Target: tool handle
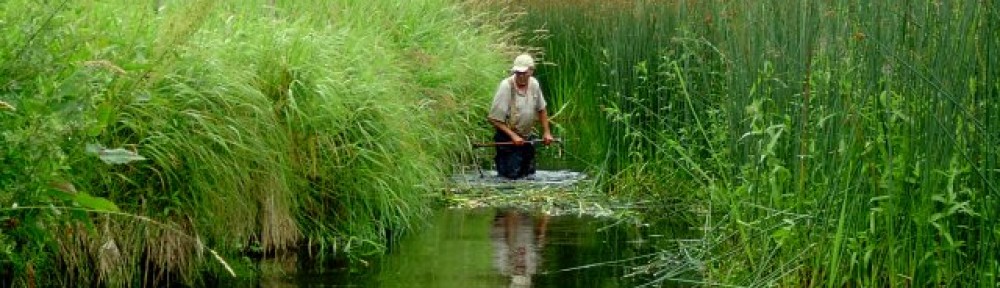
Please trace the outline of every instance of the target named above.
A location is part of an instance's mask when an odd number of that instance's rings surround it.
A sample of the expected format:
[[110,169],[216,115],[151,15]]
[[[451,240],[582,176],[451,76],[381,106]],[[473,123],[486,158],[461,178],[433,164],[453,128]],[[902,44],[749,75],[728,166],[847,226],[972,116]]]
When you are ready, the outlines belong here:
[[[473,148],[491,147],[502,146],[513,146],[516,144],[512,141],[508,141],[504,142],[499,142],[477,143],[472,143]],[[524,141],[525,144],[536,145],[545,142],[541,139],[530,140]],[[561,139],[557,139],[559,138],[553,140],[554,143],[561,143]]]

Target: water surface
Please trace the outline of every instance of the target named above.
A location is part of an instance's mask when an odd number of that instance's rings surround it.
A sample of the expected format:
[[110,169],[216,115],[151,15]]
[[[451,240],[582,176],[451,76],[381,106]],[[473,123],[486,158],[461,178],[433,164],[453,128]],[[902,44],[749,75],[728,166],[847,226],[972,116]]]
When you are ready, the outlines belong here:
[[480,209],[444,209],[437,212],[425,229],[405,237],[384,256],[370,263],[368,269],[353,273],[344,271],[315,274],[302,273],[281,279],[272,279],[263,282],[288,287],[633,287],[644,284],[646,280],[625,276],[631,272],[631,268],[645,263],[657,250],[642,238],[643,228],[629,225],[614,225],[611,219],[585,216],[547,216],[541,213],[531,213],[515,208],[484,208]]
[[449,199],[451,207],[437,210],[427,223],[392,245],[386,255],[367,260],[367,267],[356,263],[353,270],[302,271],[282,277],[267,277],[258,281],[259,286],[274,287],[637,287],[650,282],[648,275],[635,273],[636,269],[658,257],[664,259],[663,248],[684,235],[661,235],[666,231],[683,231],[683,228],[655,227],[615,218],[616,211],[629,204],[600,201],[606,197],[573,188],[587,181],[584,174],[567,170],[541,170],[529,179],[507,180],[496,176],[494,171],[471,169],[453,176]]

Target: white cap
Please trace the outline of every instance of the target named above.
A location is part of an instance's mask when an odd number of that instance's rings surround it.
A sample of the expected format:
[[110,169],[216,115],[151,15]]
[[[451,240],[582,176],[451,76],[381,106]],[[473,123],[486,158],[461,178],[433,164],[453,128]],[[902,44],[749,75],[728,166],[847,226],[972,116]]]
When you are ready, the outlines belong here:
[[534,67],[535,65],[533,57],[527,54],[521,54],[515,58],[512,69],[512,71],[517,72],[525,72]]

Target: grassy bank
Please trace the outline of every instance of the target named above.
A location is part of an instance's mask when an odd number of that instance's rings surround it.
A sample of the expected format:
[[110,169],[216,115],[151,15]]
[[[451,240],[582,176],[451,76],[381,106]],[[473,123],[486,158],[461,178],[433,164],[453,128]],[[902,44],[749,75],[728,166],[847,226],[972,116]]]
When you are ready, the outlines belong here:
[[[658,212],[686,209],[685,218],[705,232],[701,244],[687,248],[689,269],[703,275],[696,281],[707,284],[802,286],[992,286],[1000,272],[997,215],[998,138],[1000,87],[998,80],[1000,7],[989,1],[868,3],[853,1],[611,1],[528,1],[520,28],[538,33],[532,44],[543,47],[545,64],[538,73],[555,105],[566,105],[561,134],[581,145],[570,150],[597,173],[609,193],[658,201],[649,207]],[[653,282],[672,280],[672,273],[652,273]],[[676,271],[663,262],[662,271]]]
[[[230,265],[245,276],[253,258],[284,253],[352,258],[383,251],[386,240],[404,233],[428,212],[426,194],[443,181],[453,163],[465,157],[470,127],[479,127],[495,81],[501,77],[508,63],[501,23],[447,0],[398,1],[162,1],[7,1],[0,5],[0,148],[0,254],[0,280],[17,285],[105,284],[111,286],[162,283],[201,283],[205,271],[225,278]],[[216,251],[227,259],[226,264],[212,256]]]

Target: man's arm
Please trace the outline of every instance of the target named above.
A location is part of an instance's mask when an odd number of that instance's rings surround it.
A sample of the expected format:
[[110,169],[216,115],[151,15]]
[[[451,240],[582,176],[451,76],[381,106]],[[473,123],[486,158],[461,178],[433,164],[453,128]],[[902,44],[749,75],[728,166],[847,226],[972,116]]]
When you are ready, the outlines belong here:
[[492,125],[506,134],[510,137],[515,146],[519,146],[524,144],[524,140],[516,133],[509,128],[504,122],[490,118],[488,119]]
[[543,142],[546,146],[550,144],[555,140],[551,133],[549,122],[546,109],[543,109],[538,112],[538,118],[541,123],[543,131]]

